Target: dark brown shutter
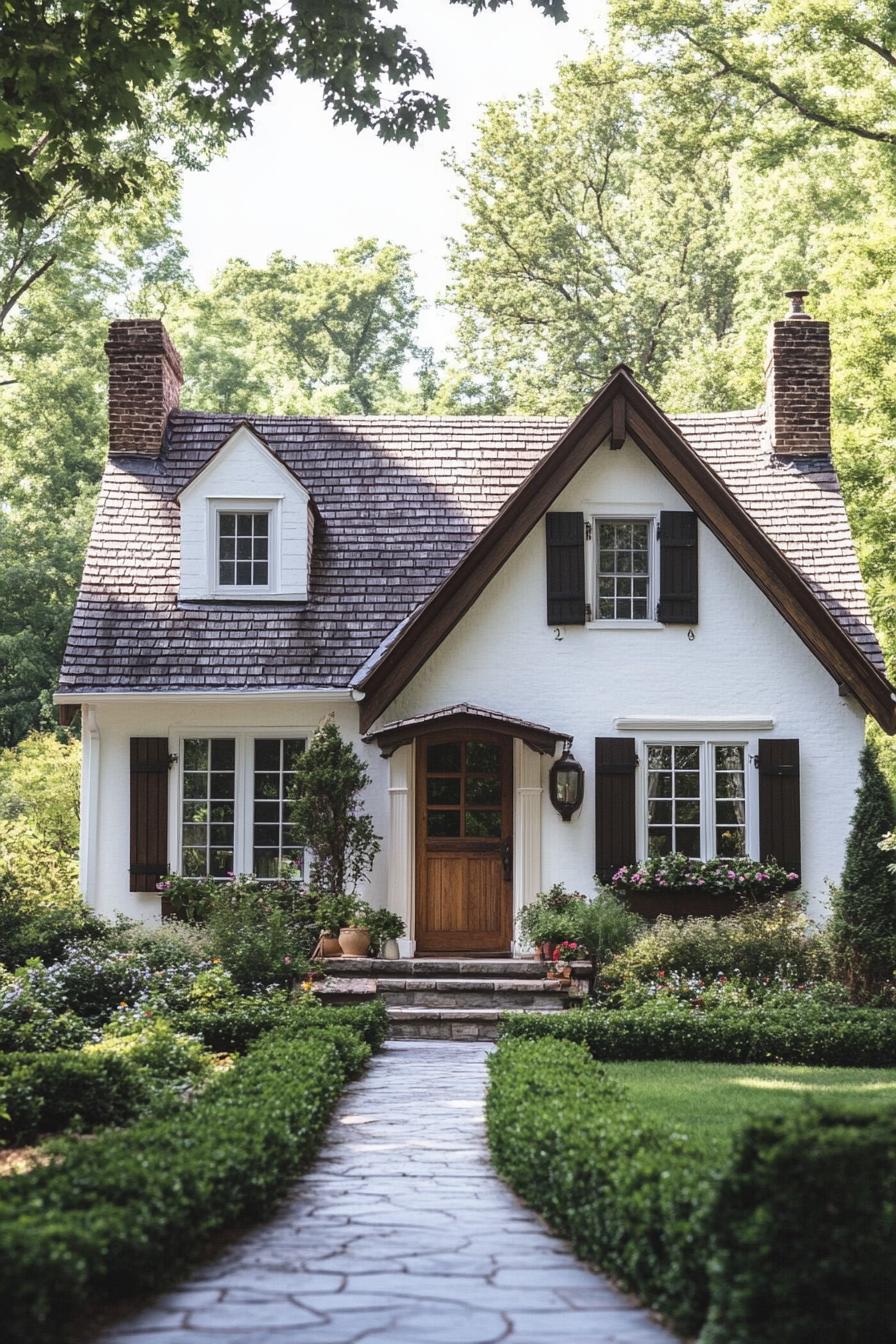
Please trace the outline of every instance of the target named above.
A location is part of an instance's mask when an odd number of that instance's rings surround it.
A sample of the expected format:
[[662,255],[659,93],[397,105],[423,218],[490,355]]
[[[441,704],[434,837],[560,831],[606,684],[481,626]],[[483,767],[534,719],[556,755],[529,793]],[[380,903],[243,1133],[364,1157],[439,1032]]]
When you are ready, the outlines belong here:
[[580,513],[554,512],[546,514],[547,618],[549,625],[584,624],[586,619],[584,524],[584,515]]
[[764,861],[774,859],[787,870],[801,874],[800,812],[800,779],[799,742],[795,739],[760,739],[758,746],[760,849],[760,858]]
[[636,862],[635,817],[635,773],[637,762],[634,738],[596,738],[596,874],[603,881],[608,881],[619,867]]
[[691,511],[663,511],[660,516],[660,575],[657,620],[666,623],[693,625],[698,622],[698,585],[697,516]]
[[168,868],[168,796],[169,750],[167,738],[132,738],[130,743],[130,890],[136,892],[152,892]]

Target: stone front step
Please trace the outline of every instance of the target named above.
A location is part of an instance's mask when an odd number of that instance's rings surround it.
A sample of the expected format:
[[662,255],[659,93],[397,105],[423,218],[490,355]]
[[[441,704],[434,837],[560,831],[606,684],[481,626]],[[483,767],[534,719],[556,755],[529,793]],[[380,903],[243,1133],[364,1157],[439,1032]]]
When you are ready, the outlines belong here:
[[377,995],[390,1007],[461,1008],[491,1008],[501,1011],[516,1008],[542,1011],[563,1010],[572,991],[569,984],[558,980],[512,979],[484,980],[459,977],[451,979],[377,979]]
[[[501,1018],[507,1010],[492,1008],[453,1008],[391,1007],[387,1010],[390,1023],[390,1039],[418,1039],[468,1041],[477,1040],[496,1040],[499,1034]],[[527,1010],[514,1009],[509,1011],[514,1012]]]
[[[342,957],[329,959],[324,962],[326,973],[341,978],[356,977],[380,979],[405,979],[442,980],[460,977],[484,980],[545,980],[548,967],[546,962],[523,958],[454,958],[448,957],[395,959]],[[586,979],[589,969],[586,963],[577,963],[573,969],[574,977]]]

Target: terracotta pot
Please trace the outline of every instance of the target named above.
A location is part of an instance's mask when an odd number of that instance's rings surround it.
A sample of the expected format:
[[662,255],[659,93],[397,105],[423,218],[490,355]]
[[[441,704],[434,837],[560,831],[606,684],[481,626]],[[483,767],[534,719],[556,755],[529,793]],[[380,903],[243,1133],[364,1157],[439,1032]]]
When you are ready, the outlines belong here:
[[544,958],[543,949],[540,944],[535,946],[533,953],[534,960],[541,962]]
[[338,938],[323,933],[320,940],[321,946],[321,955],[325,958],[339,958],[342,954],[342,949]]
[[553,957],[554,945],[550,940],[545,940],[542,944],[542,956],[545,961],[551,961]]
[[368,954],[370,945],[370,935],[366,928],[352,926],[340,929],[339,942],[343,956],[354,957],[364,957]]
[[[710,895],[693,888],[669,888],[662,891],[629,892],[622,898],[632,910],[648,919],[656,919],[660,914],[678,918],[701,916],[727,916],[743,908],[748,902],[734,894]],[[772,897],[770,895],[753,899],[758,903],[764,903]]]

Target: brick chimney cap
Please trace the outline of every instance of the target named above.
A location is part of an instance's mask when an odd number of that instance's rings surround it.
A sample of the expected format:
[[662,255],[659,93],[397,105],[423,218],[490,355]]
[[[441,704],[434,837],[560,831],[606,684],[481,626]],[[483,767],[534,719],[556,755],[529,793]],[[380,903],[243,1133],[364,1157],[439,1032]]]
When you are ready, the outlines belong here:
[[798,318],[801,319],[811,319],[811,315],[806,312],[803,305],[803,301],[810,292],[808,289],[792,289],[785,292],[785,296],[790,300],[790,310],[787,315],[788,319]]

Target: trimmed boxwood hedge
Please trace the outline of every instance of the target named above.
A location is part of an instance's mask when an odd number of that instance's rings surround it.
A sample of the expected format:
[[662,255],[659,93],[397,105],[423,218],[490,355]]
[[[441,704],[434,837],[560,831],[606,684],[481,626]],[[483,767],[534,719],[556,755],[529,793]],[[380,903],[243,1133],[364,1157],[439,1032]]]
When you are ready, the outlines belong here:
[[583,1043],[596,1059],[609,1061],[662,1059],[741,1063],[788,1063],[824,1066],[889,1067],[896,1065],[896,1012],[888,1009],[841,1008],[807,1004],[796,1008],[741,1007],[700,1012],[675,1004],[616,1010],[583,1008],[555,1014],[520,1014],[503,1018],[502,1037],[533,1039],[551,1037]]
[[640,1118],[621,1085],[607,1076],[580,1044],[550,1038],[538,1041],[504,1040],[490,1062],[491,1080],[486,1109],[487,1134],[495,1166],[516,1191],[571,1241],[578,1254],[599,1264],[684,1332],[706,1344],[841,1344],[845,1341],[893,1340],[892,1267],[896,1253],[896,1116],[853,1115],[807,1105],[777,1119],[750,1123],[720,1170],[707,1169],[705,1155],[689,1150],[687,1136]]
[[29,1141],[39,1133],[57,1133],[78,1120],[83,1129],[124,1123],[135,1117],[147,1097],[147,1087],[139,1069],[132,1061],[120,1055],[59,1051],[45,1054],[16,1054],[0,1057],[0,1142],[8,1144]]
[[124,1130],[108,1130],[87,1143],[64,1145],[63,1161],[0,1181],[0,1299],[3,1303],[4,1336],[11,1344],[62,1335],[65,1326],[92,1301],[153,1288],[203,1249],[214,1232],[241,1219],[264,1213],[315,1152],[329,1116],[348,1075],[360,1069],[370,1050],[355,1032],[337,1024],[298,1037],[287,1030],[271,1032],[189,1105],[172,1105],[163,1115],[144,1119]]
[[286,1007],[275,1001],[247,997],[225,1007],[187,1010],[171,1018],[178,1031],[200,1037],[206,1046],[219,1052],[240,1052],[264,1033],[273,1029],[299,1034],[317,1030],[326,1025],[348,1026],[358,1033],[372,1050],[378,1050],[385,1041],[388,1029],[388,1016],[382,1000],[338,1007],[299,1004]]

